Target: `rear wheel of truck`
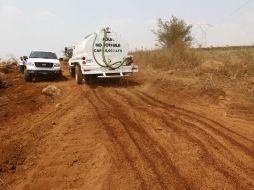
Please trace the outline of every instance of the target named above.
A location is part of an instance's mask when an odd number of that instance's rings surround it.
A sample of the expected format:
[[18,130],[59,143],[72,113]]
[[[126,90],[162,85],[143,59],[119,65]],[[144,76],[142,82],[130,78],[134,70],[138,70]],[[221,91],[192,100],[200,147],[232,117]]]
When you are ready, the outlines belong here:
[[76,65],[75,70],[75,77],[77,84],[82,84],[83,78],[80,65]]
[[31,82],[32,80],[32,76],[27,70],[26,68],[24,71],[24,77],[26,82]]
[[96,76],[92,75],[89,75],[85,76],[85,82],[88,84],[94,84],[96,81]]

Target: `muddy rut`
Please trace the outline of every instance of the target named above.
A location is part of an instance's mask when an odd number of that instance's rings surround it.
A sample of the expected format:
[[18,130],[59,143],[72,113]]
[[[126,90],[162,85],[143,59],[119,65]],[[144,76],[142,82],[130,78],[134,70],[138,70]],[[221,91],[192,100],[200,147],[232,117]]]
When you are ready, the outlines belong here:
[[[15,131],[8,128],[10,124],[4,123],[2,127],[1,138],[8,139],[10,144],[15,140],[23,139],[21,144],[24,149],[24,159],[17,167],[16,172],[0,172],[0,189],[182,189],[254,189],[254,131],[252,124],[247,125],[245,130],[250,130],[247,136],[242,125],[238,129],[236,121],[227,122],[214,117],[214,113],[204,115],[192,109],[168,103],[167,99],[170,94],[156,94],[142,88],[142,84],[118,85],[76,85],[74,81],[70,79],[57,83],[64,91],[57,100],[49,101],[47,105],[42,107],[29,116],[29,120],[25,118],[17,117],[18,124]],[[49,82],[33,83],[32,87],[45,86]],[[54,107],[58,102],[61,106]]]

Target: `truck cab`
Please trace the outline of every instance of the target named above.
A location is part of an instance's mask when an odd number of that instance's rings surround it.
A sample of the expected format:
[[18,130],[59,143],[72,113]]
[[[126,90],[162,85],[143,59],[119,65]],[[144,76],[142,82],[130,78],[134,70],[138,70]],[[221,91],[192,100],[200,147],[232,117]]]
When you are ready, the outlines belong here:
[[32,81],[33,77],[37,76],[48,75],[52,75],[59,78],[62,76],[61,66],[60,62],[57,57],[57,55],[53,52],[37,51],[33,51],[31,52],[26,64],[24,74],[25,81],[29,82]]

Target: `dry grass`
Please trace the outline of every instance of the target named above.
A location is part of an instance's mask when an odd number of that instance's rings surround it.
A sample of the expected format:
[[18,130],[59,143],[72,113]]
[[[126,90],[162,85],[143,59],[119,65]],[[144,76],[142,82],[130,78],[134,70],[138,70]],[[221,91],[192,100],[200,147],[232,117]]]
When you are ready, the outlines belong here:
[[229,48],[227,47],[223,48],[201,49],[197,49],[189,48],[183,45],[179,44],[169,49],[161,49],[149,51],[141,51],[133,52],[134,57],[136,62],[142,70],[151,70],[149,69],[158,70],[174,70],[178,69],[182,70],[199,69],[203,72],[207,72],[212,73],[219,75],[224,75],[233,78],[241,77],[246,76],[254,76],[254,47],[247,47]]
[[234,78],[246,76],[254,76],[254,47],[252,48],[247,48],[241,47],[243,48],[228,49],[230,48],[221,49],[201,50],[202,54],[203,63],[206,61],[211,61],[213,60],[222,63],[223,65],[218,72],[218,74],[223,74]]
[[147,51],[141,51],[133,52],[132,54],[134,55],[135,61],[139,66],[142,69],[153,69],[162,70],[179,69],[177,68],[185,69],[189,69],[197,67],[201,63],[199,58],[198,53],[197,53],[191,49],[181,44],[178,44],[173,47],[169,49],[162,49]]

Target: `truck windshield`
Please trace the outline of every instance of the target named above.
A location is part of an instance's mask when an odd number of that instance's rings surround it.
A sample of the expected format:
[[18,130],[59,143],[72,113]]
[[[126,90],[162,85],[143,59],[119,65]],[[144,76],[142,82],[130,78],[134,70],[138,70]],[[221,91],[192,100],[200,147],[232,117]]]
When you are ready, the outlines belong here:
[[57,59],[57,57],[55,53],[49,52],[31,52],[30,56],[28,57],[31,58],[36,58],[51,59]]

